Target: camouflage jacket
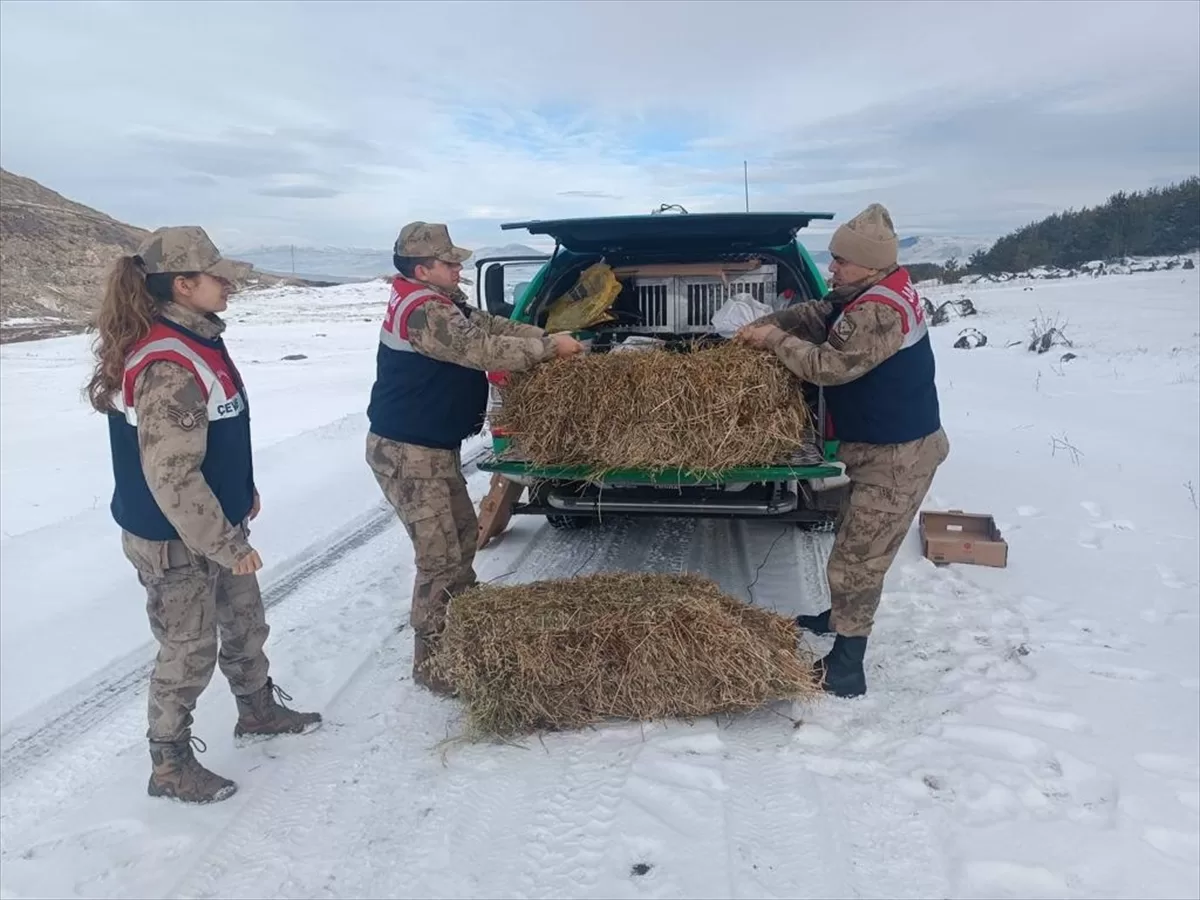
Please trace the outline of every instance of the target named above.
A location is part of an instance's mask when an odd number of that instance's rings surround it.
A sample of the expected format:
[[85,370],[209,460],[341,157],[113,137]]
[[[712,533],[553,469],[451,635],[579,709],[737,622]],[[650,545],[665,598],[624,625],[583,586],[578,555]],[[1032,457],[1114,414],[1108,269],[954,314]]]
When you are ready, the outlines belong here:
[[[206,399],[193,373],[181,365],[160,359],[146,367],[136,379],[133,398],[137,421],[137,433],[143,471],[154,500],[189,549],[229,569],[252,552],[243,523],[230,523],[200,469],[206,454],[208,417]],[[161,316],[205,338],[216,338],[224,331],[225,323],[216,316],[204,316],[172,303],[161,308]]]
[[407,321],[407,338],[417,352],[436,359],[474,369],[490,371],[524,371],[554,357],[555,351],[551,338],[539,327],[517,322],[476,309],[467,316],[459,306],[466,306],[466,298],[460,290],[451,291],[426,285],[452,300],[455,304],[423,303],[412,312]]
[[[775,326],[766,339],[767,345],[791,371],[804,381],[815,385],[828,386],[843,384],[861,377],[900,350],[904,341],[903,320],[899,312],[883,303],[864,303],[846,309],[848,304],[891,273],[887,271],[871,281],[836,289],[820,301],[802,303],[761,318],[754,324]],[[844,309],[829,331],[828,326],[836,311]]]

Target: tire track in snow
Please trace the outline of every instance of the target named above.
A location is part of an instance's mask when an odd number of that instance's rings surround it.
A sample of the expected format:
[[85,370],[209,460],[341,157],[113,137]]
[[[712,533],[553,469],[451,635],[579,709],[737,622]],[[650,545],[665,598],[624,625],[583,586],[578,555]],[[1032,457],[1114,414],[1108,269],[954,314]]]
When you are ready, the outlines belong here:
[[[99,727],[129,703],[133,695],[146,689],[153,667],[157,644],[149,643],[117,660],[95,675],[14,722],[4,733],[0,747],[0,789],[8,787],[21,779],[32,769],[67,749],[82,735]],[[338,564],[349,554],[383,534],[398,523],[393,510],[384,502],[332,535],[331,539],[305,549],[292,559],[300,561],[263,588],[263,603],[268,611],[285,602],[310,580]],[[484,453],[481,449],[463,461],[464,475],[474,472]]]
[[[774,778],[760,779],[762,743],[787,746],[792,732],[790,721],[767,711],[755,715],[762,725],[750,739],[726,746],[725,731],[710,719],[645,727],[613,725],[581,748],[558,738],[547,752],[568,754],[556,788],[548,788],[529,834],[523,896],[613,896],[622,891],[660,895],[708,896],[716,889],[737,897],[746,871],[752,872],[755,861],[740,864],[750,846],[763,845],[763,834],[781,835],[777,822],[769,822],[744,838],[739,830],[754,817],[730,812],[730,807],[776,804],[797,774],[797,762],[777,759]],[[718,581],[726,591],[743,596],[757,576],[756,597],[766,607],[785,607],[822,590],[824,538],[772,525],[679,520],[650,527],[644,521],[625,536],[634,544],[605,565],[615,569],[638,560],[636,569],[648,571],[699,571]],[[790,863],[790,845],[784,841],[769,868]],[[829,866],[817,855],[811,862],[817,872]],[[596,760],[596,753],[608,753],[609,764]],[[630,871],[637,865],[647,867],[642,875]],[[728,771],[739,773],[729,785]]]
[[793,726],[769,713],[760,713],[723,731],[728,750],[723,764],[729,799],[726,810],[736,897],[781,898],[853,897],[844,872],[828,852],[829,820],[841,814],[840,810],[825,807],[809,773],[805,773],[794,756],[786,753]]
[[947,856],[938,832],[926,816],[918,816],[913,802],[896,792],[890,776],[882,779],[859,776],[853,765],[840,772],[830,772],[837,780],[817,776],[810,780],[819,807],[831,813],[825,818],[827,847],[823,858],[837,861],[849,889],[841,896],[915,898],[952,896],[953,892],[946,866]]
[[616,837],[609,852],[606,866],[613,878],[597,896],[632,896],[733,897],[736,891],[727,814],[728,788],[722,773],[722,759],[726,750],[716,724],[710,717],[690,722],[673,721],[652,724],[641,737],[613,832]]
[[520,892],[510,894],[517,897],[556,897],[587,895],[599,881],[601,864],[609,845],[612,824],[628,780],[631,763],[638,751],[637,746],[620,748],[613,757],[603,749],[613,741],[602,734],[581,743],[577,740],[547,740],[547,754],[556,762],[547,765],[543,760],[537,793],[539,800],[525,831]]
[[[610,850],[612,822],[626,797],[632,768],[643,746],[639,739],[630,744],[629,734],[640,734],[639,726],[619,725],[581,743],[574,737],[551,736],[545,743],[547,754],[556,759],[556,765],[539,764],[538,803],[525,833],[523,870],[519,881],[525,886],[520,896],[554,897],[587,894],[601,884],[603,863]],[[621,570],[672,573],[682,570],[697,520],[624,519],[617,533],[599,548],[603,551],[585,558],[581,569],[570,559],[547,563],[538,577],[552,578],[603,571]]]
[[[887,728],[879,728],[878,696],[860,701],[821,703],[814,717],[798,703],[791,711],[803,719],[798,728],[766,709],[739,717],[720,733],[725,743],[724,770],[728,791],[727,813],[735,896],[802,897],[855,896],[894,896],[900,883],[905,896],[946,896],[951,887],[941,840],[945,832],[939,810],[918,809],[887,762],[892,744],[901,746],[928,728],[929,716],[918,712],[917,721],[889,722]],[[764,565],[765,546],[775,539],[768,530],[750,523],[742,530],[750,581],[761,564],[754,590],[754,602],[786,615],[819,612],[828,602],[825,566],[833,535],[799,531],[793,541],[782,540]],[[890,687],[876,672],[867,674],[875,679],[875,694]],[[829,638],[805,636],[805,643],[827,643]]]
[[[794,733],[791,704],[778,704],[737,717],[713,732],[721,742],[721,770],[725,786],[724,813],[731,897],[817,897],[852,896],[848,880],[828,854],[829,819],[841,813],[823,804],[812,777],[790,750]],[[742,522],[729,529],[710,529],[693,556],[698,565],[720,580],[727,591],[783,615],[819,612],[827,602],[825,565],[833,535],[764,523]],[[810,790],[797,789],[807,781]]]

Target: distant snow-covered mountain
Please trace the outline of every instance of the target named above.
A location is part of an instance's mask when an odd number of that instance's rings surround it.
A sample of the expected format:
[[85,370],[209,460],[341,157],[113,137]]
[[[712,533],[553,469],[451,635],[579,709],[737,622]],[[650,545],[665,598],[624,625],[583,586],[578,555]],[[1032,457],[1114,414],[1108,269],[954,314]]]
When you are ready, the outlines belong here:
[[[230,257],[249,262],[262,271],[282,275],[293,275],[311,280],[343,282],[371,279],[392,274],[394,269],[390,248],[384,250],[325,246],[317,247],[278,245],[252,247],[228,251]],[[521,244],[511,244],[500,247],[479,248],[464,265],[464,270],[472,270],[476,259],[491,256],[518,255],[532,255],[542,252]]]
[[[247,261],[264,272],[281,275],[295,275],[309,280],[343,282],[366,280],[390,275],[394,270],[390,248],[372,249],[345,247],[310,247],[278,245],[230,249],[229,257]],[[976,238],[944,236],[909,236],[900,240],[900,259],[902,263],[943,263],[952,257],[963,263],[978,249],[986,249],[992,242]],[[546,254],[525,244],[514,243],[497,247],[478,248],[464,266],[464,276],[474,278],[474,261],[485,257]],[[825,267],[830,261],[826,239],[818,240],[801,236],[818,266]]]
[[[902,238],[899,242],[899,255],[901,264],[932,263],[940,265],[953,258],[961,264],[965,264],[969,257],[979,249],[988,249],[994,241],[972,237],[925,235]],[[806,239],[802,237],[802,241],[809,250],[815,262],[821,266],[827,266],[831,259],[827,246],[827,239],[819,244],[811,238]]]
[[515,243],[497,247],[487,247],[476,250],[465,265],[473,265],[475,260],[487,257],[506,256],[535,255],[550,256],[549,252],[533,248],[523,244]]
[[310,247],[286,245],[276,245],[230,250],[228,255],[250,262],[263,271],[284,275],[294,275],[305,279],[343,282],[373,279],[394,271],[390,252],[372,249],[333,247]]

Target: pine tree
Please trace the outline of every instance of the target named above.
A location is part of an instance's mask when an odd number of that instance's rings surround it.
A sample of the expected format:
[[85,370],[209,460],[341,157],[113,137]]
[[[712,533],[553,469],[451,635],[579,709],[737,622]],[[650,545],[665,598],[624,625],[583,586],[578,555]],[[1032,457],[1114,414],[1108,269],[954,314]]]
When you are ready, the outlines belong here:
[[1116,192],[1102,206],[1058,213],[1020,228],[996,241],[990,249],[973,253],[966,270],[977,275],[1024,271],[1039,266],[1074,267],[1093,260],[1107,261],[1128,256],[1150,256],[1188,253],[1200,248],[1200,176],[1193,176],[1178,184],[1134,193]]

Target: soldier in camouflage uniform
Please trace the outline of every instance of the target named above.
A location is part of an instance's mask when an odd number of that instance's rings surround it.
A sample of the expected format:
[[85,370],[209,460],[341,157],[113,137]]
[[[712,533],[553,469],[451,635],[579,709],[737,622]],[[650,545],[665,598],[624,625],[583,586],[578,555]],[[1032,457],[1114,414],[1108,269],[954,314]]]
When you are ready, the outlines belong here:
[[839,456],[852,483],[839,515],[834,547],[827,566],[832,607],[819,615],[798,617],[797,625],[815,633],[837,635],[832,651],[818,663],[825,689],[842,697],[865,693],[864,655],[886,575],[950,446],[941,424],[933,355],[922,305],[906,271],[897,262],[898,243],[890,215],[883,206],[874,203],[835,232],[830,245],[833,290],[820,302],[801,303],[744,327],[738,339],[773,352],[804,382],[824,386],[832,436],[840,440]]
[[429,675],[426,664],[435,649],[451,597],[477,583],[474,562],[478,527],[476,514],[461,470],[461,441],[482,430],[488,395],[487,371],[525,371],[547,360],[575,355],[583,347],[567,334],[548,335],[540,328],[499,317],[470,306],[459,286],[461,267],[471,252],[453,246],[446,225],[413,222],[404,227],[394,245],[395,276],[377,351],[377,375],[370,398],[366,458],[384,494],[406,528],[414,548],[416,573],[409,620],[414,630],[413,680],[436,693],[453,694],[453,686]]
[[253,476],[248,404],[243,383],[220,337],[225,326],[220,317],[239,271],[219,253],[200,227],[161,228],[146,239],[137,256],[120,258],[111,274],[98,319],[97,367],[87,390],[93,407],[107,414],[115,482],[111,510],[122,531],[123,550],[146,591],[150,629],[160,646],[149,689],[150,794],[198,804],[222,800],[234,794],[237,785],[200,765],[192,750],[205,747],[191,732],[193,709],[218,665],[228,682],[238,705],[235,738],[306,732],[321,723],[320,714],[293,712],[278,701],[290,699],[270,678],[264,648],[269,632],[256,574],[263,562],[248,541],[248,524],[261,507]]

